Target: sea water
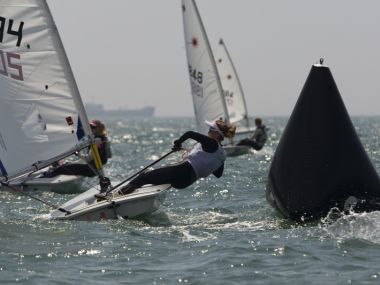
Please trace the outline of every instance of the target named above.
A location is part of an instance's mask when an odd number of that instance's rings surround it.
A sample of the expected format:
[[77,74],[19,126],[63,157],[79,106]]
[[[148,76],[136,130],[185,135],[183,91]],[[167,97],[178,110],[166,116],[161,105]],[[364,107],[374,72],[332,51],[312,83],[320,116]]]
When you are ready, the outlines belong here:
[[[288,118],[266,117],[263,122],[270,128],[268,143],[261,152],[226,159],[224,176],[219,179],[212,177],[200,180],[184,190],[171,189],[159,211],[145,217],[133,220],[106,220],[99,222],[53,221],[44,218],[51,208],[26,196],[6,191],[0,192],[0,284],[225,284],[380,284],[380,212],[347,215],[336,219],[327,219],[307,224],[299,224],[282,218],[265,200],[265,190],[270,164]],[[184,132],[195,128],[193,118],[155,118],[147,119],[103,118],[108,128],[112,142],[113,157],[106,167],[106,174],[113,180],[122,180],[170,151],[172,141]],[[380,117],[355,117],[353,121],[359,136],[376,169],[380,171]],[[33,192],[35,196],[57,206],[78,194],[61,194],[45,192]],[[181,152],[168,157],[162,164],[172,163],[181,159]],[[87,179],[82,183],[85,188],[97,183],[96,179]]]

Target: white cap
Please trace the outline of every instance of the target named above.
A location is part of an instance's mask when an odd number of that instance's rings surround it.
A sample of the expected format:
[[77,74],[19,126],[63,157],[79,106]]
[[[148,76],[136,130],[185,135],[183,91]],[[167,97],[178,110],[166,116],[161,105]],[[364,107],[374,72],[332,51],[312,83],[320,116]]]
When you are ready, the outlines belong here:
[[215,121],[211,122],[210,122],[206,120],[205,122],[207,126],[208,125],[211,128],[215,130],[217,132],[224,138],[224,134],[223,133],[219,128]]

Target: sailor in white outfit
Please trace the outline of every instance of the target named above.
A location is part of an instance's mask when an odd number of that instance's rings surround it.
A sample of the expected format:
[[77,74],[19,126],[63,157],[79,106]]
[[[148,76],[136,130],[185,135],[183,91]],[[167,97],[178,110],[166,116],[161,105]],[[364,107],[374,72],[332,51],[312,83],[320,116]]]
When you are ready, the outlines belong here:
[[189,131],[185,133],[178,139],[173,142],[173,150],[181,150],[182,143],[188,139],[193,139],[197,142],[184,161],[179,163],[158,168],[141,174],[134,179],[125,187],[121,191],[122,194],[128,194],[132,192],[136,189],[146,184],[160,185],[161,184],[170,184],[177,189],[183,189],[194,183],[197,179],[208,176],[211,174],[218,178],[222,176],[224,168],[224,162],[226,158],[226,154],[220,143],[225,137],[232,138],[235,133],[236,127],[230,124],[225,124],[222,119],[212,122],[206,121],[210,128],[207,136],[193,131]]

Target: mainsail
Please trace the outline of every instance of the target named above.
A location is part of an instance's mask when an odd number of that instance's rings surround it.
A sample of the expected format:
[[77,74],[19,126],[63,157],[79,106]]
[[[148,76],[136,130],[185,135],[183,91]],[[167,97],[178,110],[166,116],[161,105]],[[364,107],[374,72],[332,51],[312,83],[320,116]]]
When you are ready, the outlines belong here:
[[222,117],[226,122],[230,122],[223,94],[222,87],[212,51],[195,2],[194,0],[182,0],[182,5],[184,29],[185,42],[188,64],[188,70],[190,78],[191,90],[198,130],[203,133],[207,134],[207,127],[204,120],[212,121]]
[[225,98],[230,121],[232,123],[240,123],[249,128],[248,115],[247,108],[243,91],[238,75],[229,53],[222,39],[220,39],[218,47],[215,58],[224,93]]
[[81,97],[56,27],[47,4],[45,0],[0,0],[0,147],[0,180],[10,179],[48,165],[73,153],[77,149],[81,149],[90,143],[91,131]]

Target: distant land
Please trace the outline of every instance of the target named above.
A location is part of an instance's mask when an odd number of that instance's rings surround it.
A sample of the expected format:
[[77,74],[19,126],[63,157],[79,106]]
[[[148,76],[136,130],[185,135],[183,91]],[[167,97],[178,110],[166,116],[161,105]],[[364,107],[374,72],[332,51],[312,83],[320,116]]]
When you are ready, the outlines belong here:
[[150,117],[154,116],[154,114],[155,108],[151,106],[147,106],[137,109],[121,109],[123,108],[109,110],[105,110],[102,104],[92,103],[86,103],[85,106],[86,111],[89,116],[118,116],[139,117]]

